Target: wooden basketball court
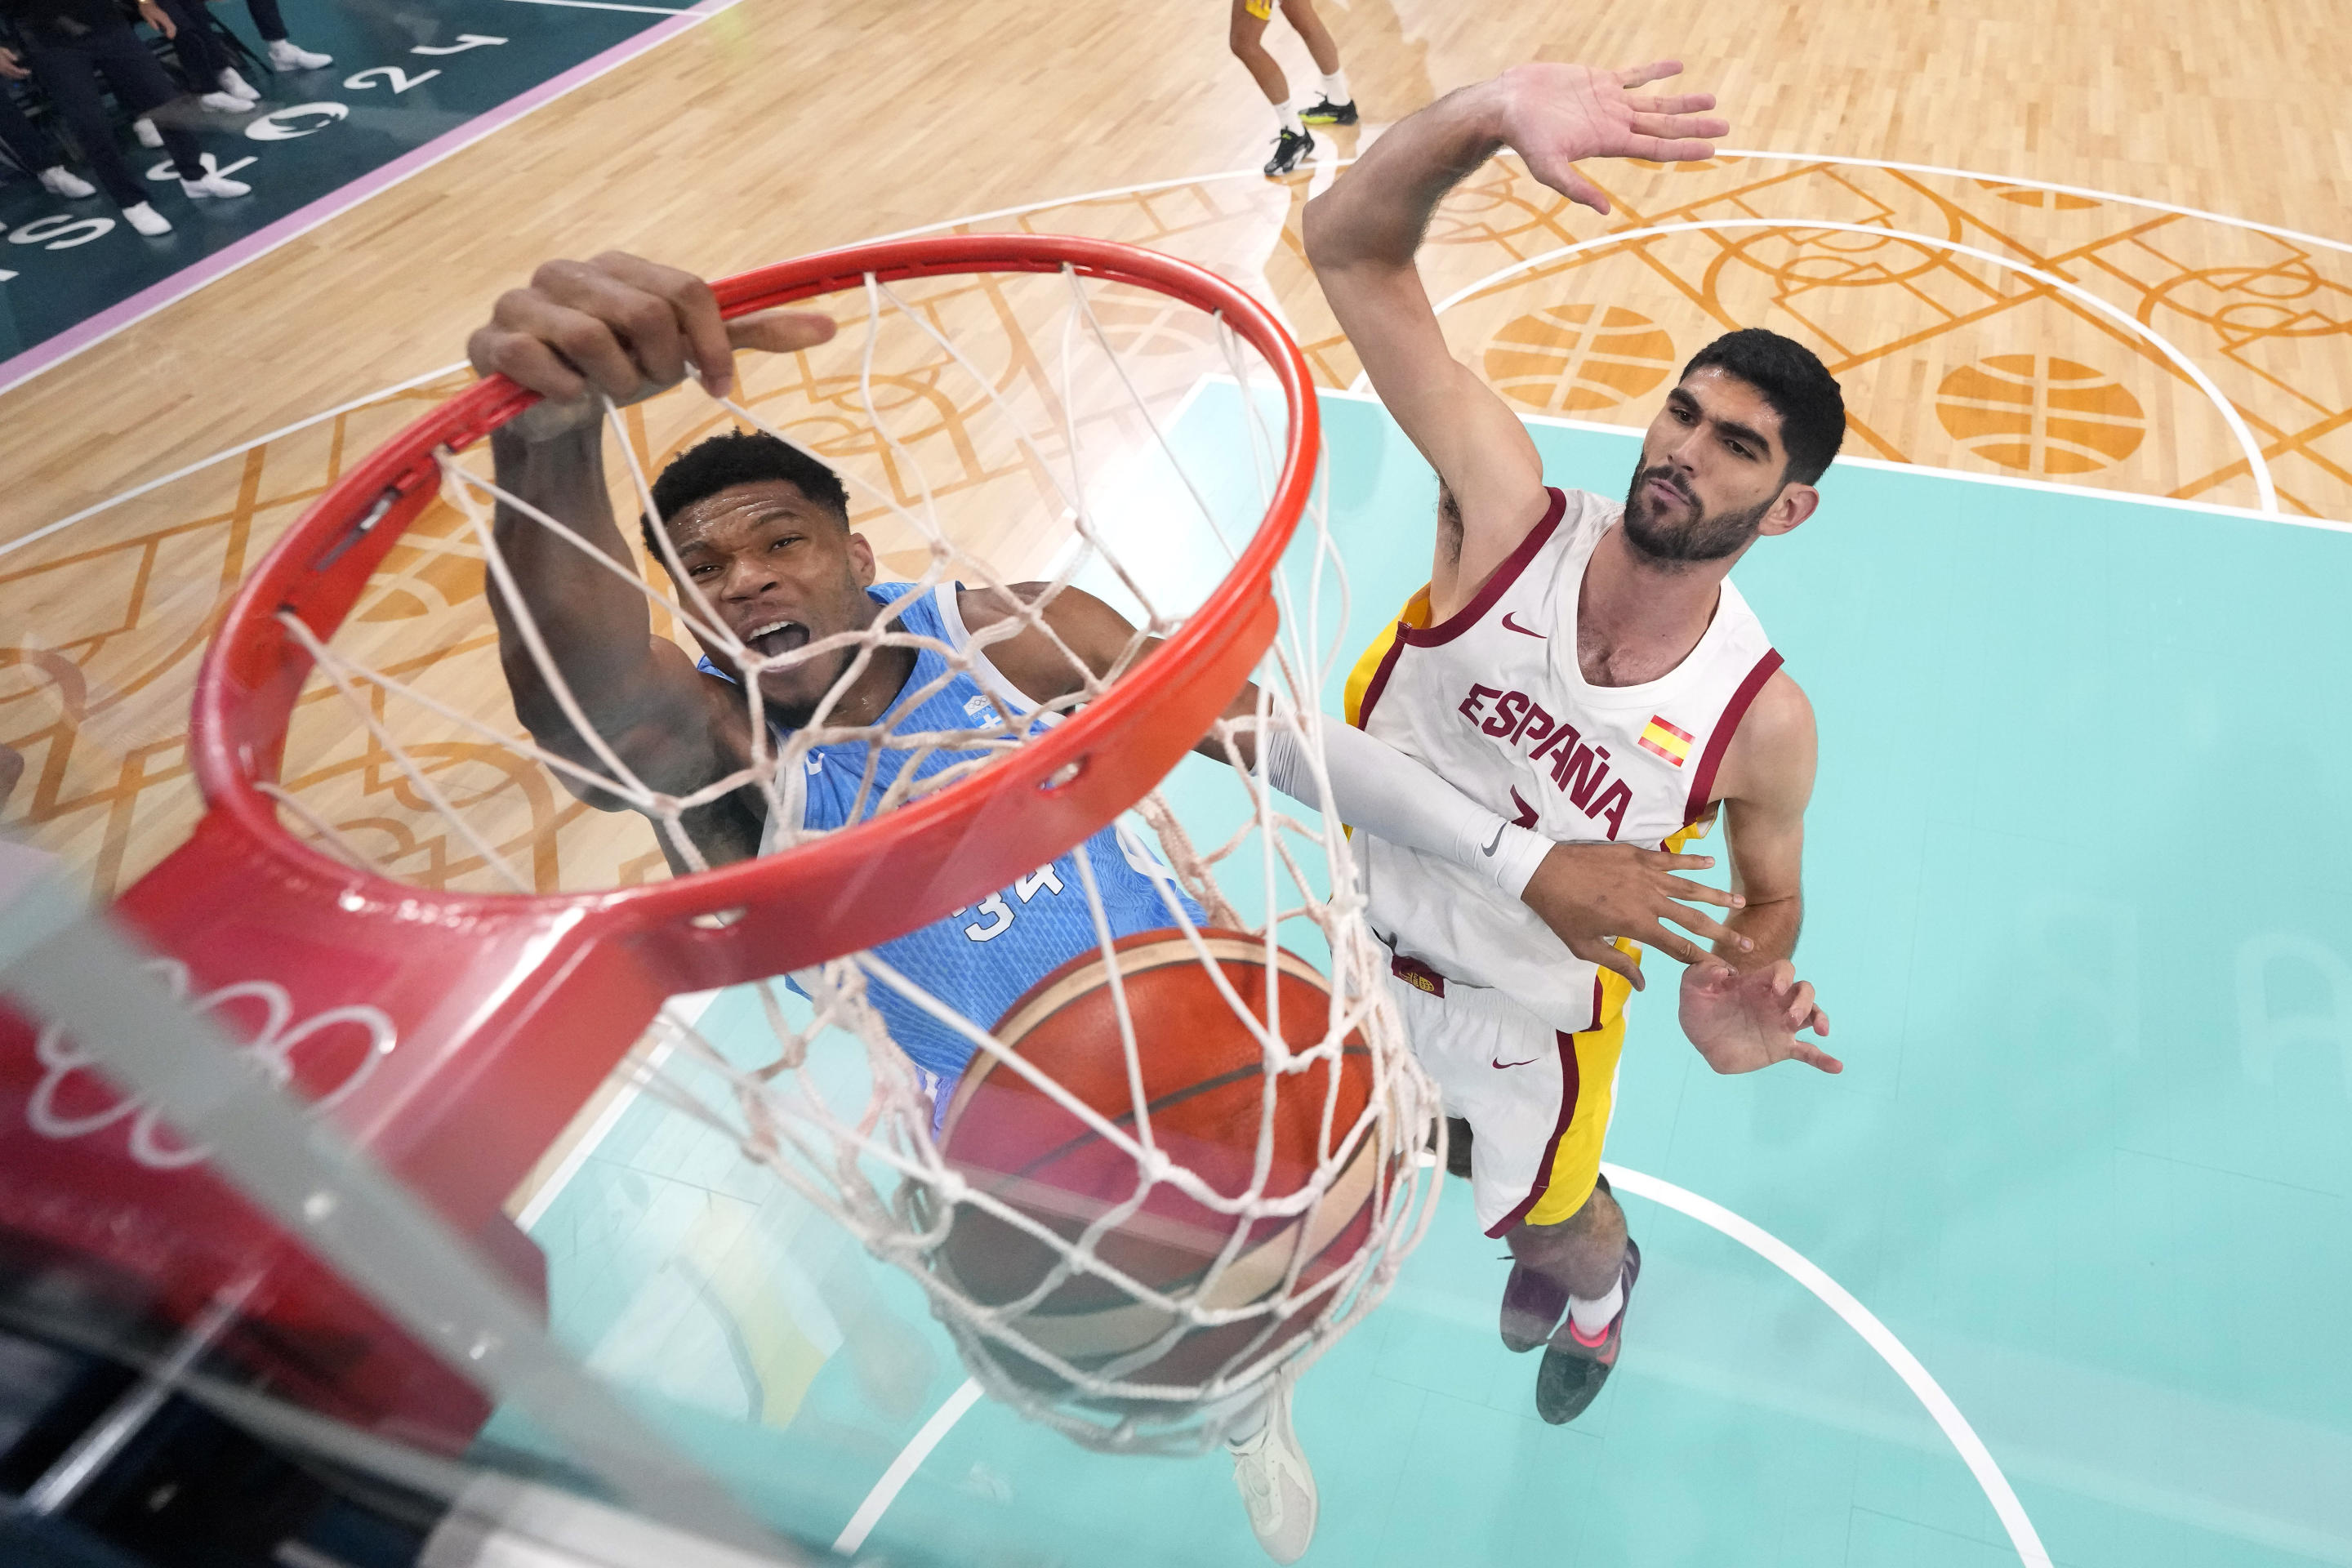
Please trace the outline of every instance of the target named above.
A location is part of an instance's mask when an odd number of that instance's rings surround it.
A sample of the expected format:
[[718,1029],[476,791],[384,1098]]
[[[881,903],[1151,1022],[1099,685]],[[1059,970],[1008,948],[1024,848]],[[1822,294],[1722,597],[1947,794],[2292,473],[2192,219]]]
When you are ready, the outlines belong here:
[[[714,275],[887,234],[930,228],[1088,233],[1169,251],[1222,272],[1277,306],[1338,406],[1358,374],[1301,254],[1300,207],[1387,124],[1445,91],[1529,58],[1620,65],[1671,56],[1733,122],[1721,156],[1702,165],[1590,169],[1616,208],[1600,218],[1497,160],[1443,208],[1423,265],[1457,352],[1538,421],[1640,427],[1684,359],[1722,330],[1768,325],[1811,344],[1845,387],[1849,458],[2001,482],[1936,492],[2008,527],[2013,575],[1978,585],[2021,626],[2068,613],[2031,588],[2038,527],[2096,515],[2107,539],[2146,521],[2152,551],[2228,550],[2226,623],[2258,637],[2269,611],[2307,616],[2343,552],[2235,542],[2352,527],[2352,32],[2326,0],[2204,8],[2139,0],[2098,8],[1862,5],[1532,6],[1484,0],[1322,0],[1367,121],[1318,139],[1311,168],[1281,182],[1258,174],[1273,127],[1210,5],[738,0],[0,395],[0,745],[23,759],[0,831],[60,857],[93,898],[115,895],[182,840],[199,813],[185,759],[186,708],[203,647],[236,584],[354,457],[465,383],[464,342],[495,297],[545,258],[623,248]],[[2241,1019],[2092,1070],[2070,1058],[2057,1081],[2104,1105],[2166,1062],[2244,1055],[2214,1165],[2251,1183],[2272,1238],[2345,1234],[2352,1101],[2321,1068],[2272,1069],[2251,1039],[2334,1042],[2342,920],[2315,910],[2294,931],[2312,997],[2234,946]],[[2352,1562],[2352,1521],[2326,1490],[2232,1477],[2223,1500],[2165,1510],[2166,1461],[2085,1480],[2046,1454],[2036,1513],[2061,1563]],[[512,724],[461,513],[443,505],[410,533],[355,620],[383,668],[495,724]],[[1742,1562],[2014,1561],[1932,1437],[1836,1452],[1889,1524],[1837,1538],[1799,1521]],[[594,1242],[689,1153],[620,1096],[595,1103],[512,1205],[551,1254],[618,1269]],[[317,800],[388,868],[439,887],[489,886],[481,857],[446,834],[362,730],[321,703],[297,731]],[[454,739],[436,766],[504,811],[501,839],[546,891],[664,875],[651,834]],[[980,434],[979,402],[910,373],[896,387],[960,505],[999,521],[982,546],[1008,574],[1051,560],[1067,526],[1020,456]],[[2144,1324],[2121,1328],[2105,1395],[2069,1384],[2082,1434],[2205,1398],[2262,1454],[2348,1453],[2345,1413],[2278,1397],[2252,1415],[2146,1370]],[[1492,1289],[1423,1278],[1348,1352],[1365,1379],[1426,1346],[1454,1372]],[[955,1460],[909,1542],[1006,1478],[1081,1495],[1119,1480],[1034,1451],[1009,1422]],[[926,309],[1013,384],[1053,349],[1017,297],[978,284],[926,294]],[[849,398],[856,355],[849,334],[833,347],[751,372],[761,413],[786,427],[817,428]],[[2084,1160],[2113,1160],[2126,1219],[2159,1187],[2205,1215],[2192,1110],[2167,1100],[2166,1174],[2128,1176],[2129,1140],[2084,1110]],[[2081,1197],[2063,1140],[2033,1143],[2044,1185],[1935,1216],[1953,1233]],[[1672,1105],[1762,1159],[1775,1137],[1664,1068],[1637,1086],[1628,1105]],[[1675,1398],[1730,1397],[1802,1415],[1811,1385],[1745,1386],[1731,1357],[1672,1362]],[[674,396],[630,413],[631,446],[651,466],[723,422],[707,404]],[[950,1389],[926,1364],[856,1436],[887,1461]],[[782,1431],[840,1339],[833,1304],[792,1318]],[[2192,571],[2148,585],[2123,572],[2083,587],[2148,617],[2204,616]],[[1370,1510],[1388,1407],[1319,1417]],[[1425,1560],[1448,1540],[1443,1498],[1363,1544],[1361,1561]],[[2154,858],[2243,830],[2156,814],[2116,853]],[[1686,1300],[1737,1315],[1756,1281],[1706,1258],[1680,1264]],[[1732,1562],[1723,1532],[1659,1533],[1628,1522],[1644,1562]],[[2098,1016],[2162,984],[2103,958],[2105,982],[2045,996]],[[2336,671],[2301,640],[2308,667],[2224,672],[2307,694],[2319,728]],[[1044,1540],[1116,1546],[1116,1523],[1076,1506],[1046,1516]],[[1905,1215],[1808,1198],[1791,1212],[1838,1236]],[[1664,1462],[1684,1441],[1667,1417],[1623,1417],[1624,1451]],[[2342,796],[2338,748],[2288,743],[2323,805]],[[2349,1386],[2341,1348],[2313,1334],[2298,1353],[2321,1390]],[[2145,1268],[2147,1293],[2220,1258],[2186,1241]],[[644,1295],[560,1309],[600,1326],[667,1308]],[[653,1245],[649,1279],[678,1251],[714,1247],[708,1215]],[[1408,555],[1422,495],[1369,500]],[[1204,373],[1190,344],[1151,390],[1172,403]],[[1992,872],[1966,902],[1985,927],[2013,918]],[[1626,1146],[1664,1155],[1674,1131],[1636,1109]],[[713,1275],[756,1316],[758,1282],[739,1256]],[[1892,534],[1923,490],[1866,489]],[[1811,1376],[1859,1377],[1810,1341],[1790,1353]],[[1507,1468],[1530,1454],[1465,1426],[1464,1445]],[[662,1356],[637,1339],[604,1370],[652,1377]],[[777,1256],[832,1249],[769,1215]],[[2027,911],[2050,942],[2101,913]],[[558,1196],[586,1147],[611,1133],[610,1160]],[[1186,1518],[1192,1484],[1147,1487],[1166,1519]],[[1855,928],[1868,984],[1900,965]],[[1294,37],[1269,35],[1296,82],[1312,80]],[[2181,534],[2168,504],[2240,533]],[[1736,1337],[1760,1358],[1788,1347],[1752,1323]],[[869,503],[884,558],[912,548]],[[1458,1246],[1431,1253],[1464,1277],[1486,1260]],[[882,1462],[816,1490],[857,1498]],[[2298,1301],[2336,1277],[2297,1274],[2279,1289]],[[2228,1279],[2200,1279],[2197,1300],[2229,1311]],[[1008,1528],[1001,1561],[1048,1549]],[[1367,581],[1389,590],[1388,534]],[[2314,864],[2352,866],[2325,833]],[[2010,1387],[2046,1367],[2020,1351]]]

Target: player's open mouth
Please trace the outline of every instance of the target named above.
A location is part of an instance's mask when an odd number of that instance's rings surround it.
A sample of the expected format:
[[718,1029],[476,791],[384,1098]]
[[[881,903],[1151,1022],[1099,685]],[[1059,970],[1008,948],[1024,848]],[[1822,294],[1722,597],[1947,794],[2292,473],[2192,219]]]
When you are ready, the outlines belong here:
[[776,657],[804,646],[810,639],[809,628],[801,623],[789,620],[778,620],[751,628],[741,634],[743,642],[755,654],[764,658]]

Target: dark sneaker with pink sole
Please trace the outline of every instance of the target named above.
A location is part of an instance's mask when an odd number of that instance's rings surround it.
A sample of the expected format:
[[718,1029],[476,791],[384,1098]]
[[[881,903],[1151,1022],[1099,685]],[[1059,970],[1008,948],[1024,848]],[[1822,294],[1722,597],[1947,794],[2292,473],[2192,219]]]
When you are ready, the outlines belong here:
[[1556,1425],[1570,1422],[1584,1412],[1597,1397],[1618,1360],[1624,1321],[1640,1269],[1641,1258],[1638,1247],[1629,1237],[1620,1279],[1625,1300],[1601,1336],[1589,1342],[1576,1329],[1572,1319],[1561,1322],[1551,1335],[1538,1371],[1536,1393],[1537,1410],[1546,1422]]

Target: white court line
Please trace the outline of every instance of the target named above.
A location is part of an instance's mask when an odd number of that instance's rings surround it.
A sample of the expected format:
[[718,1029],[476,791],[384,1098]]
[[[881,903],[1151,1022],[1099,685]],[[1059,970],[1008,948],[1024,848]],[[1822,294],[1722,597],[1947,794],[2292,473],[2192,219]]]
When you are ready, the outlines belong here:
[[931,1416],[873,1486],[832,1546],[834,1553],[845,1555],[857,1551],[908,1479],[958,1421],[982,1397],[982,1387],[976,1379],[967,1378]]
[[[1819,1267],[1769,1232],[1718,1205],[1662,1179],[1604,1162],[1601,1169],[1615,1186],[1689,1216],[1737,1241],[1783,1271],[1829,1307],[1874,1351],[1912,1391],[1966,1463],[2007,1531],[2024,1568],[2053,1568],[2024,1509],[1984,1444],[1936,1380],[1880,1320]],[[929,1420],[876,1482],[833,1547],[836,1554],[856,1552],[921,1463],[981,1395],[977,1380],[967,1379]]]
[[[2109,318],[2158,349],[2208,396],[2237,440],[2252,471],[2263,515],[2280,516],[2276,490],[2258,444],[2235,408],[2199,365],[2165,337],[2124,310],[2075,284],[2014,259],[1958,241],[1884,226],[1820,219],[1775,218],[1692,219],[1619,231],[1550,250],[1510,264],[1449,295],[1433,308],[1438,317],[1460,302],[1514,276],[1575,255],[1620,244],[1678,233],[1748,229],[1824,230],[1905,240],[1971,257],[2010,269],[2057,291]],[[1365,384],[1368,377],[1360,372],[1350,390]]]
[[14,540],[0,542],[0,556],[31,544],[82,521],[128,502],[181,479],[276,440],[364,406],[379,402],[466,368],[461,361],[370,394],[236,446],[143,483]]
[[[2022,177],[1988,174],[1964,169],[1844,155],[1724,149],[1719,157],[1879,168],[1968,179],[2085,197],[2209,221],[2352,254],[2352,244],[2207,210],[2145,199],[2112,192]],[[1018,216],[1058,206],[1108,200],[1182,186],[1264,177],[1258,169],[1243,169],[1131,184],[974,213],[877,236],[877,242],[935,233],[970,224]],[[148,485],[92,507],[40,531],[41,536],[154,488]],[[1937,469],[1926,465],[1896,465],[1923,468],[1983,483],[2029,485],[2040,483],[1954,469]],[[166,479],[181,477],[248,448],[241,446],[198,462]],[[2179,501],[2171,498],[2138,496],[2142,500],[2159,505],[2213,505]],[[2310,521],[2282,513],[2262,513],[2281,521],[2307,524]],[[1354,159],[1339,159],[1328,164],[1332,171],[1349,165]],[[2052,486],[2055,489],[2072,493],[2090,487]],[[1869,467],[1875,459],[1839,459]],[[2211,506],[2217,511],[2238,512],[2243,509]],[[30,539],[0,547],[2,553]],[[372,395],[381,397],[401,389],[397,387]],[[2094,492],[2133,495],[2137,492]]]
[[1959,168],[1845,155],[1718,149],[1717,158],[1754,159],[1869,167],[1938,175],[2046,191],[2209,220],[2352,255],[2352,244],[2284,227],[2207,210],[2101,190],[2034,179],[1993,175]]
[[[2104,500],[2125,505],[2146,506],[2252,521],[2352,534],[2352,521],[2281,512],[2268,513],[2253,509],[2208,501],[1965,470],[1918,462],[1889,460],[1842,455],[1832,461],[1835,468],[1856,468],[1891,473],[1916,475],[2030,491],[2076,500]],[[1638,441],[1643,427],[1564,416],[1515,412],[1525,426],[1561,428]],[[1369,390],[1351,388],[1318,388],[1318,398],[1380,405],[1380,397]],[[1212,378],[1232,385],[1232,377],[1213,372]]]
[[2052,1568],[2051,1561],[2023,1508],[1988,1450],[1950,1398],[1920,1363],[1869,1310],[1810,1259],[1753,1223],[1715,1203],[1662,1179],[1604,1162],[1602,1170],[1615,1186],[1685,1215],[1740,1243],[1802,1285],[1846,1322],[1904,1381],[1959,1453],[1996,1512],[2025,1568]]

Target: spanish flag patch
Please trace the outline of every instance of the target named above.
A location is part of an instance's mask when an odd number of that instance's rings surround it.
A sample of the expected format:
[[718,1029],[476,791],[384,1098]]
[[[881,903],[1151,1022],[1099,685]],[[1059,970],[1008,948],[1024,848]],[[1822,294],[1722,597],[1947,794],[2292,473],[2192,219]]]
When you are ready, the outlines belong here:
[[1637,741],[1641,747],[1679,767],[1685,763],[1693,739],[1689,733],[1654,714]]

